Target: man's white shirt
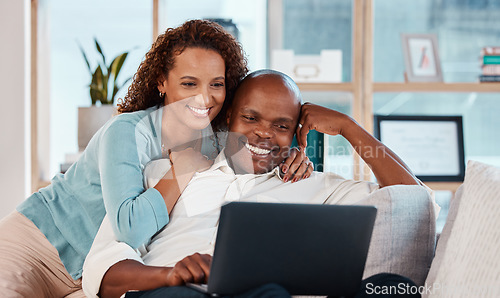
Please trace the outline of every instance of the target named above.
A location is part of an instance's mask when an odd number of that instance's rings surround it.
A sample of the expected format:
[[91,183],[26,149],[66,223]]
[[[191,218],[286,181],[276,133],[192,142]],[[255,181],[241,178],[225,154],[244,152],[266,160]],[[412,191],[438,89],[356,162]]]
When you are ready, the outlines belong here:
[[[170,221],[164,229],[152,238],[150,242],[135,250],[126,244],[116,240],[107,216],[105,217],[84,264],[83,273],[83,290],[88,297],[97,297],[103,276],[112,265],[126,259],[136,260],[148,265],[173,267],[180,260],[197,252],[202,253],[213,254],[220,209],[223,204],[234,201],[327,204],[355,204],[380,187],[373,182],[347,180],[335,174],[314,172],[310,178],[294,183],[284,183],[279,176],[278,167],[269,173],[258,175],[252,174],[236,175],[229,166],[223,150],[208,170],[195,174],[183,192],[170,215]],[[153,161],[147,165],[144,173],[146,188],[155,186],[170,168],[170,164],[167,159]]]

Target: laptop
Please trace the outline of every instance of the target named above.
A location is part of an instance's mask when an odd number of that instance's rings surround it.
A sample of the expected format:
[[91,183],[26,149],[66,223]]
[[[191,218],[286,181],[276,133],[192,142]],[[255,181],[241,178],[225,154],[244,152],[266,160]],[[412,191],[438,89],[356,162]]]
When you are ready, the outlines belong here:
[[209,279],[206,285],[187,284],[191,287],[213,296],[233,295],[247,291],[268,283],[276,283],[288,290],[291,295],[319,295],[352,296],[358,291],[362,278],[376,214],[376,207],[369,206],[262,203],[232,202],[222,206]]

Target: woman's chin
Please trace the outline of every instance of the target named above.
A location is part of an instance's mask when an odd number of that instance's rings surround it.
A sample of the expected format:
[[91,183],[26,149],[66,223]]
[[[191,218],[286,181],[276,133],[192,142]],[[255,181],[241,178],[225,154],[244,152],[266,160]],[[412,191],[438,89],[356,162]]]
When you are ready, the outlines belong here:
[[207,120],[203,121],[196,121],[192,120],[194,121],[189,121],[187,124],[188,127],[193,130],[202,130],[206,128],[210,125],[210,121]]
[[212,118],[210,114],[203,115],[199,115],[195,114],[191,111],[188,111],[184,116],[182,120],[183,121],[185,122],[187,126],[193,129],[200,130],[204,129],[210,125]]

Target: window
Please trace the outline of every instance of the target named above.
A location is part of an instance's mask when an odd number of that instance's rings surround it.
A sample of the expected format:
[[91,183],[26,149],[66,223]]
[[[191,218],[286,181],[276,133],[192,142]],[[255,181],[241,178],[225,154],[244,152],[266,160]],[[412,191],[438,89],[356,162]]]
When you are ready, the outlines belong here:
[[283,49],[293,49],[296,55],[319,55],[321,50],[326,49],[338,49],[342,51],[342,81],[346,82],[351,81],[352,51],[352,17],[353,1],[347,0],[339,0],[335,1],[327,0],[308,1],[296,0],[283,0]]
[[[123,1],[119,0],[105,1],[92,0],[80,2],[71,2],[60,0],[40,1],[39,13],[39,54],[38,59],[40,67],[39,80],[40,91],[38,100],[39,118],[38,132],[41,179],[47,180],[60,171],[60,166],[65,160],[67,154],[74,154],[78,153],[77,134],[77,107],[91,105],[88,87],[91,78],[78,45],[79,42],[87,54],[91,64],[99,58],[93,39],[97,38],[107,58],[110,59],[125,51],[131,51],[120,74],[122,80],[133,75],[136,71],[145,53],[149,50],[152,40],[152,2]],[[129,85],[127,85],[118,93],[117,97],[123,98]]]
[[437,35],[441,62],[445,82],[477,82],[480,71],[479,55],[483,46],[500,45],[500,0],[480,1],[447,1],[427,0],[415,1],[393,0],[374,0],[374,80],[381,82],[404,82],[404,65],[401,46],[400,33],[433,33]]
[[[500,124],[497,115],[500,111],[499,83],[478,84],[480,50],[483,46],[500,46],[500,0],[481,1],[395,0],[316,0],[312,1],[292,0],[195,0],[185,3],[173,0],[157,0],[160,6],[157,12],[160,34],[167,28],[179,25],[188,19],[200,18],[219,19],[232,23],[238,30],[238,38],[247,54],[250,70],[270,67],[272,49],[293,50],[296,55],[318,55],[324,49],[337,49],[342,51],[342,71],[340,83],[299,83],[305,100],[337,109],[353,117],[372,133],[373,114],[390,115],[462,115],[464,120],[465,153],[467,159],[474,159],[500,166],[500,143],[496,129]],[[61,0],[41,1],[40,15],[44,15],[39,24],[40,37],[39,56],[40,73],[39,78],[39,142],[46,142],[45,146],[39,146],[40,163],[50,158],[50,167],[42,166],[42,179],[48,179],[58,171],[65,154],[77,152],[77,107],[90,104],[87,87],[90,78],[77,44],[81,43],[91,60],[97,57],[92,40],[94,36],[98,38],[107,56],[113,56],[120,52],[133,49],[124,67],[123,79],[134,73],[152,41],[152,2],[121,1],[113,0],[102,3],[95,0],[70,5]],[[445,83],[412,84],[404,82],[404,65],[400,33],[437,33],[440,58]],[[351,163],[352,152],[348,143],[340,137],[328,137],[327,147],[333,148],[325,159],[325,170],[336,171],[347,177],[370,179],[356,168],[344,168]],[[127,89],[123,89],[118,96],[123,97]]]
[[[404,63],[402,54],[400,33],[433,33],[437,34],[444,81],[448,83],[465,82],[477,82],[480,74],[480,51],[485,46],[500,46],[500,0],[480,1],[446,1],[428,0],[418,1],[390,0],[375,0],[374,5],[374,80],[378,82],[404,82]],[[498,93],[486,93],[466,92],[462,93],[446,92],[434,93],[397,92],[393,93],[375,93],[373,110],[374,114],[391,115],[395,114],[408,115],[463,115],[466,160],[472,159],[500,166],[500,141],[497,130],[500,125],[500,120],[497,116],[500,111],[500,103]]]
[[267,56],[266,52],[267,44],[267,4],[265,0],[256,0],[252,1],[242,0],[192,0],[188,2],[183,2],[175,0],[160,0],[159,5],[159,33],[163,33],[165,29],[178,26],[190,19],[221,19],[234,24],[239,32],[238,39],[240,41],[247,56],[250,70],[255,70],[267,67]]
[[[283,0],[281,10],[269,11],[271,15],[282,13],[282,25],[279,30],[269,28],[270,40],[280,39],[282,44],[275,46],[287,50],[293,50],[295,55],[320,55],[321,51],[326,49],[342,51],[342,82],[350,82],[352,73],[352,18],[353,2],[349,0],[334,1],[328,0],[309,1],[293,0]],[[352,149],[348,142],[340,136],[331,136],[325,135],[324,166],[324,171],[337,173],[346,178],[354,177]],[[304,101],[314,103],[352,115],[352,104],[353,100],[352,93],[329,91],[303,91]]]

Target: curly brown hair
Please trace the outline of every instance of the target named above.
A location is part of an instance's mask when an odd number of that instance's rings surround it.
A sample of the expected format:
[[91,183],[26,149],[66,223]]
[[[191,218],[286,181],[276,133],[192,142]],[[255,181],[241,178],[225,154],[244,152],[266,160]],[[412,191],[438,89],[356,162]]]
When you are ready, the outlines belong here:
[[235,38],[215,22],[204,20],[191,20],[178,27],[167,29],[165,33],[160,35],[145,56],[133,78],[133,81],[124,99],[118,102],[118,112],[123,113],[143,110],[155,106],[161,107],[164,103],[164,99],[159,95],[158,82],[167,77],[169,72],[173,68],[176,56],[180,54],[187,48],[194,47],[213,50],[221,55],[225,63],[225,75],[226,97],[222,109],[212,122],[212,126],[215,132],[226,129],[225,115],[232,102],[235,90],[238,84],[248,72],[246,57],[242,48]]

